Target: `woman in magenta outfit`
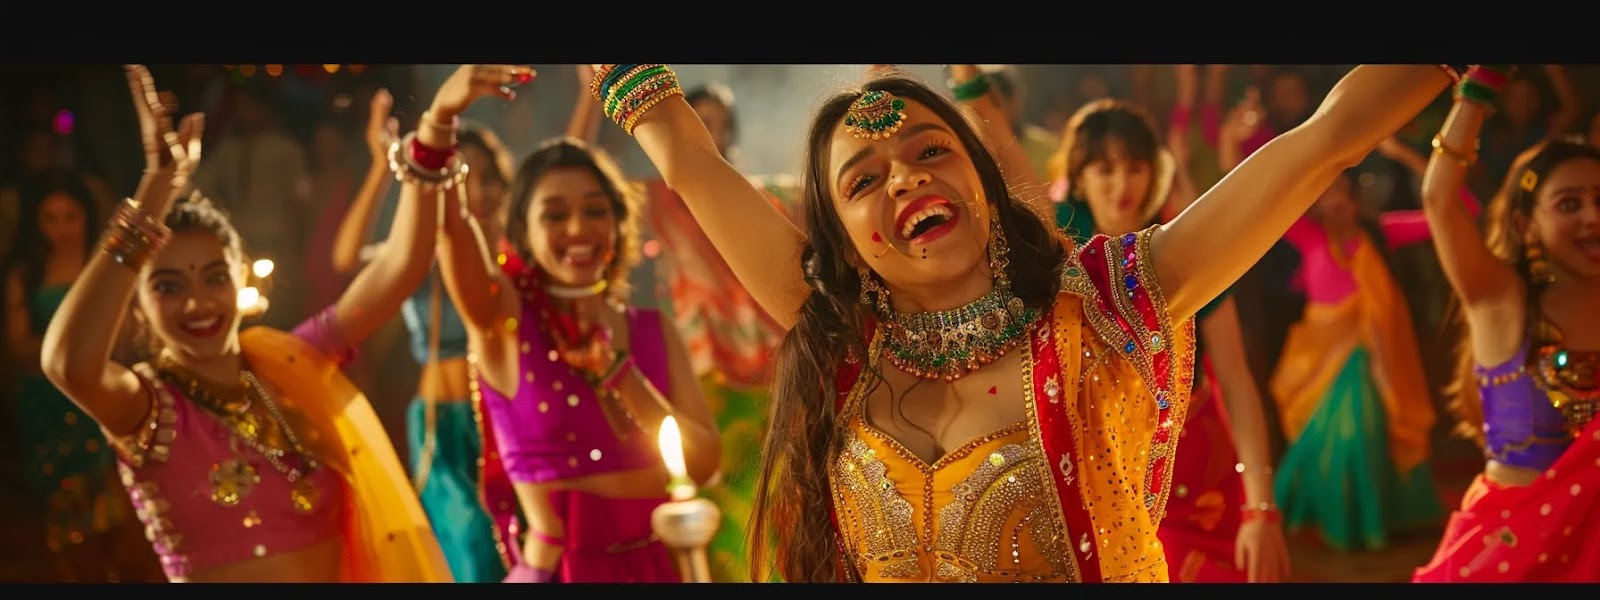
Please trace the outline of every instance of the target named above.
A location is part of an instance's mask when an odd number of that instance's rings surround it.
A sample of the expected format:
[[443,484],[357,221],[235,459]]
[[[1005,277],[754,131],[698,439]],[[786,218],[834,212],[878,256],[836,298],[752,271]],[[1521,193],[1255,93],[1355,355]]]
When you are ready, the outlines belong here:
[[573,139],[553,139],[525,159],[517,171],[511,193],[505,243],[493,260],[473,218],[448,209],[441,260],[445,282],[467,325],[474,401],[484,434],[483,501],[495,519],[499,547],[510,571],[507,582],[676,582],[682,580],[650,525],[651,510],[665,501],[669,474],[656,446],[658,425],[669,415],[680,425],[688,477],[704,484],[719,470],[720,448],[711,413],[673,326],[656,311],[625,306],[625,281],[639,245],[635,194],[608,156]]

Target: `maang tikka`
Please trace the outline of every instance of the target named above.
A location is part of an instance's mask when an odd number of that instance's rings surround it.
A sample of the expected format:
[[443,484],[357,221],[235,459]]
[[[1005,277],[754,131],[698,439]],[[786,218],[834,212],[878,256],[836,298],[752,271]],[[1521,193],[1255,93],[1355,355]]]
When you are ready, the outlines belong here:
[[884,91],[866,91],[852,103],[844,121],[846,128],[855,138],[862,139],[880,140],[886,138],[898,130],[905,120],[905,102]]

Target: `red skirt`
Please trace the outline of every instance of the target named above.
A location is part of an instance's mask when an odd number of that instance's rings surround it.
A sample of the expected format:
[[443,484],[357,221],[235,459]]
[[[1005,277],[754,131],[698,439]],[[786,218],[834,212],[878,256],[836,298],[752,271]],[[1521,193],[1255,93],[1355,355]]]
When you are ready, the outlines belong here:
[[1196,388],[1176,452],[1171,489],[1166,514],[1157,531],[1167,558],[1170,581],[1174,583],[1242,583],[1247,581],[1247,573],[1236,566],[1234,560],[1237,533],[1240,525],[1240,507],[1245,503],[1242,476],[1234,470],[1238,461],[1231,430],[1208,359],[1201,359],[1206,376]]
[[1593,420],[1543,477],[1526,487],[1503,486],[1489,481],[1480,474],[1464,497],[1460,508],[1451,515],[1442,542],[1431,562],[1415,571],[1412,581],[1422,583],[1472,582],[1487,583],[1591,583],[1600,582],[1600,507],[1600,419]]

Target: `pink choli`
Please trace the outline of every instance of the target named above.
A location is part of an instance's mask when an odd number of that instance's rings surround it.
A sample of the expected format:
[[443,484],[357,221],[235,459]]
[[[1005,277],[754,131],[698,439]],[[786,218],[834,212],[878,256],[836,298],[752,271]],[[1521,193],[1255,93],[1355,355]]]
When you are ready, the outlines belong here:
[[[1350,271],[1339,263],[1332,252],[1326,230],[1314,219],[1308,216],[1300,219],[1291,226],[1283,238],[1301,254],[1301,264],[1291,283],[1292,288],[1305,293],[1308,303],[1333,304],[1343,301],[1356,291],[1356,283]],[[1427,241],[1432,237],[1429,226],[1422,210],[1397,210],[1384,212],[1379,216],[1378,225],[1388,249],[1392,250]],[[1477,199],[1463,186],[1460,198],[1472,216],[1476,217],[1481,209]],[[1344,242],[1341,255],[1348,258],[1357,250],[1358,238],[1352,237]]]
[[[235,436],[234,431],[217,416],[193,403],[178,386],[164,379],[146,363],[134,367],[151,395],[151,415],[134,435],[110,437],[117,448],[121,477],[168,578],[183,578],[195,572],[272,554],[299,550],[340,535],[345,489],[341,476],[328,467],[312,469],[306,480],[314,491],[310,509],[302,511],[295,506],[294,484],[262,454]],[[336,332],[331,307],[296,327],[295,334],[330,357],[347,361],[354,353]],[[306,471],[303,461],[291,452],[278,459],[281,465]],[[302,441],[313,432],[295,430]],[[236,496],[218,491],[232,488]]]

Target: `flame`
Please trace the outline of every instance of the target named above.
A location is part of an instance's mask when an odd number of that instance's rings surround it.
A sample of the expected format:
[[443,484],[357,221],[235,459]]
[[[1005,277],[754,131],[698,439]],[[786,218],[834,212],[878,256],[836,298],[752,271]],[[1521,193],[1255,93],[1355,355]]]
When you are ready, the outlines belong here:
[[661,455],[669,472],[674,480],[682,480],[687,478],[686,462],[682,451],[681,434],[674,417],[668,415],[662,422],[658,435],[658,444]]

